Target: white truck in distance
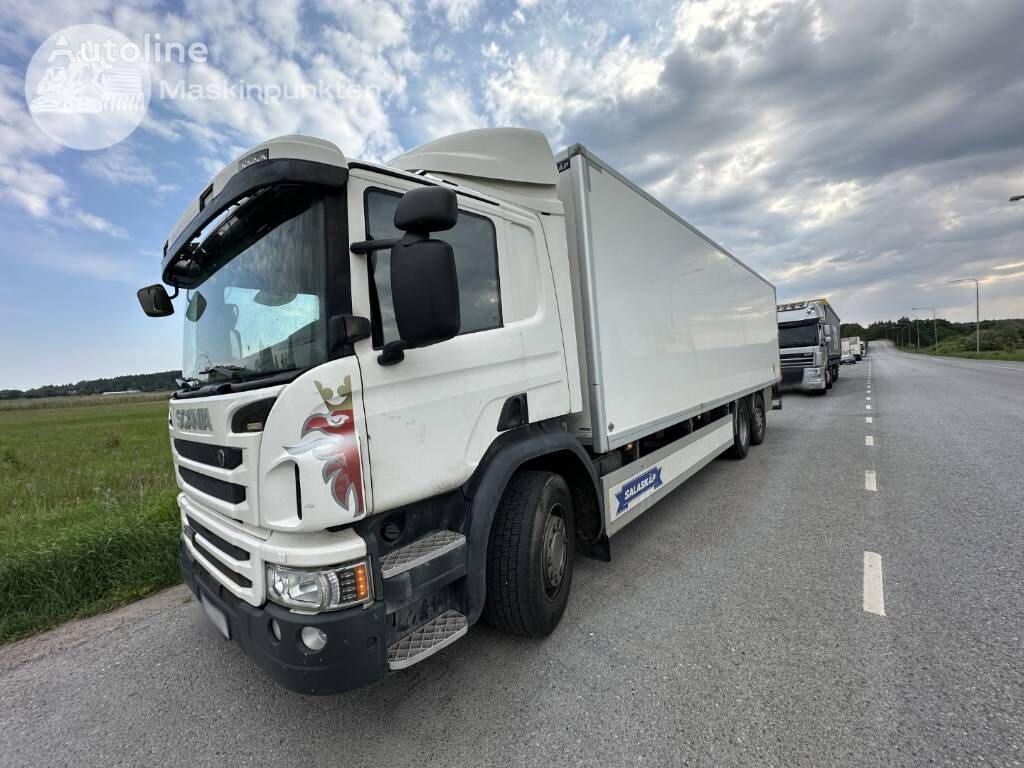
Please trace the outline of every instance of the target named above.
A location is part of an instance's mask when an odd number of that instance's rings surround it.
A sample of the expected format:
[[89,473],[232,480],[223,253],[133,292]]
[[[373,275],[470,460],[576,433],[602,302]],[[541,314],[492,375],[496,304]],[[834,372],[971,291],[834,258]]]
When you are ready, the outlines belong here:
[[356,688],[422,660],[460,638],[481,617],[499,629],[540,638],[553,630],[566,607],[576,552],[610,560],[609,538],[723,451],[741,459],[764,436],[779,364],[774,287],[578,144],[555,158],[543,134],[519,128],[464,132],[438,140],[383,165],[352,160],[327,141],[291,135],[258,145],[225,168],[186,210],[164,247],[162,283],[139,290],[140,304],[150,316],[169,316],[174,307],[163,283],[185,292],[184,373],[170,404],[169,427],[182,521],[181,570],[204,615],[283,686],[313,694]]
[[849,337],[850,349],[851,353],[856,361],[862,359],[864,351],[864,342],[861,341],[860,337]]
[[852,364],[857,363],[852,350],[850,338],[843,338],[841,341],[841,364]]
[[793,386],[826,394],[838,377],[841,358],[840,319],[826,298],[798,301],[778,305],[779,344],[783,386]]

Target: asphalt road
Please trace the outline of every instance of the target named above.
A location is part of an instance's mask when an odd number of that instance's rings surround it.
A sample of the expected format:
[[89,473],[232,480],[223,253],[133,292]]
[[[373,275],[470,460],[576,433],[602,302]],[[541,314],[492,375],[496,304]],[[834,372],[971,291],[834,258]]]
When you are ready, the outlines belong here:
[[912,357],[877,344],[870,358],[843,371],[827,398],[793,394],[770,418],[768,440],[741,462],[718,460],[614,538],[612,564],[579,560],[569,607],[558,630],[544,642],[510,638],[481,625],[433,659],[361,691],[330,698],[301,697],[276,687],[233,645],[199,633],[181,587],[116,613],[69,625],[43,637],[0,648],[0,765],[382,766],[705,765],[726,766],[1021,765],[1024,752],[1024,365]]

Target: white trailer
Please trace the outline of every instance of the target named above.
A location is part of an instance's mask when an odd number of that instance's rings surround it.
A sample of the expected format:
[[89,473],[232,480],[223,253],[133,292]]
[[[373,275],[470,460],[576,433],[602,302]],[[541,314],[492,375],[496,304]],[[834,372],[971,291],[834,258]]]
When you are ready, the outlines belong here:
[[[779,380],[779,354],[775,324],[775,287],[578,143],[559,155],[559,197],[566,205],[570,266],[579,302],[582,333],[577,333],[584,407],[568,419],[571,430],[597,453],[613,450],[694,416],[770,387]],[[604,478],[609,533],[616,531],[662,494],[648,494],[647,503],[636,503],[619,518],[612,500],[629,474],[646,470],[651,461],[640,461]],[[694,470],[691,462],[682,460],[662,478],[667,490]],[[733,442],[731,430],[725,428],[703,439],[711,454]],[[699,447],[688,449],[690,454],[705,458]]]
[[860,360],[863,355],[864,345],[860,338],[861,337],[849,337],[850,350],[856,360]]
[[[171,400],[169,425],[182,520],[181,569],[205,616],[284,686],[311,694],[354,688],[421,661],[460,638],[480,618],[505,631],[543,637],[558,624],[568,599],[575,553],[610,560],[610,537],[723,451],[739,459],[764,439],[779,366],[774,287],[579,144],[555,158],[541,133],[519,129],[491,129],[450,135],[383,165],[349,160],[334,144],[306,137],[283,137],[255,147],[223,170],[185,212],[164,247],[163,282],[187,293],[182,387]],[[160,283],[138,292],[147,315],[172,314],[172,298]]]

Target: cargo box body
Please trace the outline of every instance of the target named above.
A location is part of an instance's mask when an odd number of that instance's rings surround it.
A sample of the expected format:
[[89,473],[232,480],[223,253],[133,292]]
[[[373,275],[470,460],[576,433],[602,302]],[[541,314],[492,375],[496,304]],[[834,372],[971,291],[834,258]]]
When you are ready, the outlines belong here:
[[558,193],[565,207],[569,256],[577,318],[577,339],[583,394],[583,412],[570,416],[570,429],[596,452],[604,452],[777,382],[780,370],[774,286],[584,148],[576,144],[560,155]]

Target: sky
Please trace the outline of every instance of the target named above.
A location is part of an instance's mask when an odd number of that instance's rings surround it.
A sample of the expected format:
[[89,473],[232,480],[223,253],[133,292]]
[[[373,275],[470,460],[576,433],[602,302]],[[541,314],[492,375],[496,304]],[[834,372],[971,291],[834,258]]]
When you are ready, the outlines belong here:
[[[827,295],[845,322],[916,316],[910,307],[930,306],[952,321],[974,319],[974,286],[946,284],[951,278],[979,277],[983,318],[1024,317],[1024,203],[1009,205],[1009,196],[1024,193],[1024,5],[1020,0],[681,0],[648,3],[484,0],[188,0],[182,4],[141,0],[0,0],[0,360],[0,390],[181,367],[180,316],[152,321],[140,312],[134,290],[159,279],[160,249],[182,211],[222,166],[254,144],[281,134],[306,133],[334,141],[348,157],[384,161],[437,136],[482,126],[525,126],[543,130],[555,151],[580,141],[776,284],[779,301]],[[62,147],[37,126],[26,104],[26,70],[37,48],[64,25],[101,23],[138,42],[150,36],[206,46],[205,61],[150,63],[150,105],[137,129],[113,147],[89,151]],[[346,88],[296,99],[192,98],[157,87],[160,82],[200,87],[241,81],[252,84],[341,84]]]

